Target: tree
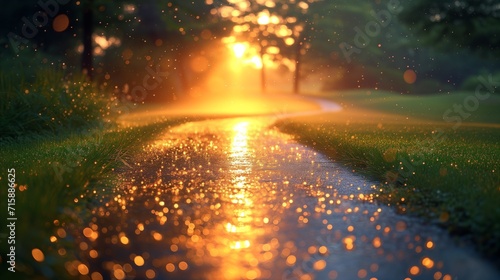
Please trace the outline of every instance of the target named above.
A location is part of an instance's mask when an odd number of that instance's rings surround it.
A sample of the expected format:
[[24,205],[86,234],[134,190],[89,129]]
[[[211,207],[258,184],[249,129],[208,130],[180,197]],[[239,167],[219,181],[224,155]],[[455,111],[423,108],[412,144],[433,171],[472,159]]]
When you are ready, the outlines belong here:
[[[366,1],[338,0],[336,1],[326,1],[315,3],[310,6],[306,40],[309,46],[310,51],[305,53],[303,60],[308,62],[303,65],[304,72],[313,71],[317,73],[325,73],[329,80],[336,80],[335,76],[339,77],[344,76],[353,77],[354,73],[348,74],[359,65],[368,65],[381,60],[380,58],[383,54],[382,50],[377,46],[381,39],[380,34],[367,38],[364,34],[362,42],[358,42],[358,33],[365,33],[365,25],[375,20],[370,13],[377,10],[376,5]],[[351,52],[354,48],[358,48],[355,52]],[[348,79],[342,78],[342,83]]]
[[313,40],[315,33],[317,21],[317,13],[321,13],[321,7],[325,6],[322,0],[307,0],[309,1],[297,2],[293,4],[281,1],[282,5],[288,8],[282,10],[282,14],[286,21],[288,27],[292,32],[293,43],[291,46],[291,56],[295,62],[295,67],[293,77],[293,93],[298,94],[300,90],[301,70],[302,72],[303,56],[306,54],[307,50],[310,46],[310,42]]
[[81,68],[83,72],[88,78],[90,80],[92,80],[93,72],[93,50],[92,38],[94,27],[94,14],[93,10],[94,0],[88,0],[83,3],[82,7],[83,11],[82,22],[82,38],[83,46],[82,57],[82,61]]
[[[261,73],[261,91],[265,92],[266,88],[265,59],[267,57],[279,62],[286,58],[294,61],[294,74],[293,91],[298,94],[299,88],[300,74],[302,63],[302,56],[304,55],[309,44],[308,42],[310,30],[314,30],[314,22],[309,13],[310,6],[322,2],[321,0],[286,1],[282,0],[268,1],[247,1],[244,0],[233,2],[232,10],[236,12],[237,16],[232,16],[231,18],[239,28],[233,35],[240,41],[245,41],[257,46],[259,50],[260,58],[262,62]],[[233,14],[231,11],[226,14]]]
[[425,43],[443,49],[456,48],[454,49],[466,48],[485,57],[498,57],[500,53],[500,1],[496,0],[485,0],[481,1],[473,0],[444,0],[440,1],[424,0],[419,0],[410,5],[403,10],[399,17],[402,22],[411,30],[421,37]]
[[220,8],[220,13],[222,17],[229,18],[235,25],[234,31],[232,35],[237,42],[247,42],[252,45],[258,47],[258,53],[260,58],[261,64],[260,70],[261,92],[265,93],[267,88],[266,75],[266,67],[265,58],[269,55],[277,55],[276,53],[272,54],[267,51],[277,47],[278,43],[278,36],[273,30],[281,23],[282,19],[277,16],[274,12],[269,10],[276,4],[272,1],[264,2],[260,1],[251,1],[243,0],[234,2],[230,5],[224,6]]

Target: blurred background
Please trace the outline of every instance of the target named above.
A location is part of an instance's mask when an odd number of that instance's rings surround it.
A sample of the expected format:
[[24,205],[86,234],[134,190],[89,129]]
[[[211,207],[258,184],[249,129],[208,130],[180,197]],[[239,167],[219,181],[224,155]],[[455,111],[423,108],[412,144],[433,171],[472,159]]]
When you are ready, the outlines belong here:
[[261,0],[257,1],[237,0],[196,0],[192,1],[148,0],[143,1],[123,0],[116,1],[94,0],[68,1],[47,0],[3,3],[0,20],[0,60],[2,71],[15,73],[29,80],[45,67],[63,70],[66,76],[83,72],[103,89],[117,97],[140,102],[165,102],[192,95],[202,95],[208,92],[235,94],[243,88],[254,93],[264,91],[297,92],[311,90],[337,90],[366,88],[392,91],[405,94],[447,93],[454,90],[474,90],[476,83],[474,78],[484,73],[494,73],[494,77],[500,77],[499,51],[500,39],[499,1],[439,1],[418,0],[401,2],[396,0],[352,1],[343,0],[329,1],[308,0],[300,1]]
[[[90,245],[98,231],[88,223],[90,209],[109,198],[119,181],[118,173],[133,162],[133,155],[143,153],[143,144],[155,140],[170,127],[202,118],[209,111],[227,115],[268,114],[272,117],[296,111],[319,109],[311,95],[338,103],[343,111],[276,124],[280,129],[329,156],[348,162],[356,170],[361,169],[387,186],[384,199],[404,213],[414,211],[459,235],[466,235],[484,255],[498,263],[500,248],[500,213],[498,209],[500,179],[498,175],[500,106],[500,0],[369,0],[83,0],[26,0],[3,1],[0,11],[0,167],[16,171],[16,201],[17,275],[12,278],[5,258],[0,260],[0,279],[59,279],[85,276],[90,273],[78,254],[97,257],[97,251],[81,243],[77,245],[73,236],[84,234]],[[0,190],[0,220],[7,220],[7,187]],[[173,117],[171,109],[177,106],[184,115]],[[0,252],[11,250],[7,242],[0,242]],[[7,176],[0,174],[0,184],[7,186]]]

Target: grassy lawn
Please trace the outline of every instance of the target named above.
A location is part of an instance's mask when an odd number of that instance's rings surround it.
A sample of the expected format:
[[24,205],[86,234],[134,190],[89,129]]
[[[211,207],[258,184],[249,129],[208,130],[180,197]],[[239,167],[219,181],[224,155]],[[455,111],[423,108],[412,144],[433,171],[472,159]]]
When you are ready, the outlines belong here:
[[[181,123],[184,119],[180,118],[140,127],[125,128],[62,136],[46,136],[17,143],[1,143],[0,164],[2,168],[0,183],[2,187],[2,197],[6,198],[6,191],[8,182],[7,169],[15,168],[15,179],[17,184],[15,201],[16,233],[16,267],[18,271],[15,275],[8,272],[7,263],[3,262],[1,271],[3,279],[13,279],[12,275],[23,279],[35,275],[45,275],[46,277],[67,275],[64,266],[65,261],[72,258],[74,250],[78,250],[66,231],[69,226],[81,222],[89,202],[81,199],[86,194],[96,192],[103,197],[114,190],[114,184],[116,177],[115,169],[130,164],[131,156],[150,140],[169,126]],[[7,200],[2,198],[0,205],[0,220],[7,220]],[[32,252],[42,252],[44,261],[36,261]],[[2,252],[9,252],[7,242],[0,243]]]
[[[75,253],[79,248],[72,239],[70,231],[79,229],[78,224],[83,223],[89,203],[100,203],[94,199],[90,202],[89,197],[99,197],[103,199],[114,191],[118,174],[115,170],[132,164],[132,156],[157,135],[169,127],[187,121],[184,117],[157,117],[139,125],[117,123],[115,114],[118,110],[113,105],[114,100],[81,77],[67,77],[61,72],[42,68],[35,77],[27,78],[23,76],[0,71],[0,116],[0,165],[2,169],[0,173],[0,219],[7,225],[13,220],[6,220],[15,216],[15,231],[5,227],[0,231],[0,250],[2,254],[0,262],[0,279],[59,279],[69,277],[65,267],[75,260]],[[11,246],[15,246],[15,273],[8,271],[11,251]],[[9,181],[15,182],[15,188],[9,188]]]
[[[443,117],[447,110],[453,110],[448,116],[448,118],[461,115],[454,112],[454,104],[463,106],[469,96],[474,96],[474,92],[457,92],[446,94],[440,94],[423,96],[407,95],[401,95],[393,92],[369,90],[351,90],[353,91],[327,92],[316,93],[315,95],[331,99],[337,102],[345,109],[351,108],[358,109],[362,108],[387,113],[396,114],[411,118],[418,118],[425,121],[430,121],[446,122]],[[500,114],[497,112],[500,105],[500,96],[491,95],[488,99],[483,100],[479,100],[477,109],[473,110],[467,110],[464,106],[464,112],[469,115],[464,115],[463,122],[492,123],[500,124]],[[447,122],[455,124],[455,120]],[[475,105],[471,102],[469,106]]]
[[321,151],[356,171],[381,181],[380,189],[374,190],[374,197],[397,208],[401,212],[421,215],[447,228],[452,232],[472,241],[480,251],[498,263],[500,254],[500,178],[500,114],[496,113],[500,104],[500,96],[493,96],[479,104],[478,108],[459,124],[455,121],[447,122],[442,119],[443,112],[457,104],[461,104],[468,95],[464,93],[434,96],[407,97],[385,92],[359,90],[339,93],[324,93],[329,98],[342,104],[344,108],[343,112],[288,119],[278,122],[277,126],[285,132],[294,134],[299,141]]

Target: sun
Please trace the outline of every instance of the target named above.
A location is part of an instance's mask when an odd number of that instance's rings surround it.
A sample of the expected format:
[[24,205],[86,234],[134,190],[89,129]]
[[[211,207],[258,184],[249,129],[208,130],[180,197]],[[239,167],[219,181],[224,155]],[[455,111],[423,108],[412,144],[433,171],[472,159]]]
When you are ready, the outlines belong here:
[[258,69],[262,68],[262,61],[257,53],[257,49],[249,44],[248,42],[236,42],[232,41],[234,42],[227,43],[229,48],[231,49],[239,68],[242,65],[250,65],[255,68]]

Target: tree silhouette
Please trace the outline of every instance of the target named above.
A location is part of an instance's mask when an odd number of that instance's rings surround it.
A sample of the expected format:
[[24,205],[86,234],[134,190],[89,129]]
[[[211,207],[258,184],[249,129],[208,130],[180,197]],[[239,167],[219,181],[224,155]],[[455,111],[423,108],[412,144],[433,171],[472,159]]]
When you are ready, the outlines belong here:
[[94,27],[94,0],[86,0],[82,5],[82,38],[83,46],[82,59],[82,63],[81,67],[84,74],[91,80],[93,76],[93,47],[92,38]]

